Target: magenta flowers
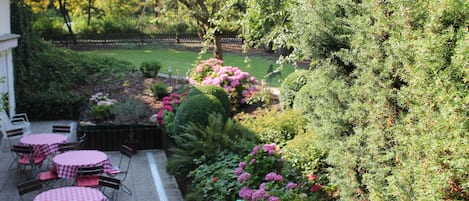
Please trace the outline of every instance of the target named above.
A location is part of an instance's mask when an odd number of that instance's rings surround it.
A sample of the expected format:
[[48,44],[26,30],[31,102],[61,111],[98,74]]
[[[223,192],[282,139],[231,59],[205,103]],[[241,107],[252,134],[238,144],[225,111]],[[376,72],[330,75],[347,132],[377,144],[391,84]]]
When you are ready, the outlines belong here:
[[202,60],[198,66],[190,71],[188,78],[190,84],[215,85],[222,87],[230,96],[234,105],[243,104],[257,91],[256,85],[258,82],[255,77],[252,76],[248,73],[240,70],[239,68],[230,66],[222,66],[223,62],[220,60],[213,58],[206,60]]
[[251,152],[246,156],[244,161],[240,162],[234,172],[238,181],[242,186],[238,194],[240,198],[246,201],[275,201],[306,200],[316,200],[316,194],[322,190],[323,186],[317,182],[317,176],[305,176],[300,173],[295,174],[294,170],[290,166],[286,165],[282,157],[280,148],[274,143],[255,146]]

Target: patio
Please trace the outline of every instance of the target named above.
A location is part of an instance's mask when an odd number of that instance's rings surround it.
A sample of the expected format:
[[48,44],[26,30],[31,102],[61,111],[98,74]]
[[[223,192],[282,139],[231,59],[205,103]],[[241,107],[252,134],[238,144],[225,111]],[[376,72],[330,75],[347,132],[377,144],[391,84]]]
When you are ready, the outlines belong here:
[[[130,170],[127,179],[123,182],[132,190],[132,196],[129,196],[127,193],[120,191],[116,200],[129,201],[178,201],[183,199],[176,182],[174,178],[166,173],[165,164],[166,166],[166,156],[163,150],[139,150],[132,158]],[[9,149],[0,151],[0,200],[9,201],[15,201],[19,199],[16,187],[17,184],[26,180],[25,175],[19,174],[14,170],[8,171],[8,167],[12,159]],[[32,133],[41,133],[50,132],[51,125],[57,122],[32,122],[31,129]],[[105,152],[109,157],[113,165],[117,165],[120,155],[118,151]],[[34,192],[23,196],[24,200],[32,200],[38,192]],[[74,131],[75,136],[72,135],[72,140],[77,138]],[[56,185],[61,182],[56,182]]]

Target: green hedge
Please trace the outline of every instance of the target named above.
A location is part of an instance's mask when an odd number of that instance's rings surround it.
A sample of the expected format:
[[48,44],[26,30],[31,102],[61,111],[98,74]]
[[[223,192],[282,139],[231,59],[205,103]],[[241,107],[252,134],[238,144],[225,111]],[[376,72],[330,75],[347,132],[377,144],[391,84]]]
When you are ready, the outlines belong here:
[[[220,102],[215,96],[207,94],[198,94],[200,95],[189,96],[186,101],[183,102],[178,108],[175,114],[174,121],[174,134],[178,135],[184,132],[184,127],[189,125],[190,122],[197,124],[203,125],[207,125],[208,121],[208,116],[213,113],[219,113],[225,116],[225,110]],[[225,120],[228,117],[224,116]]]
[[200,85],[195,87],[190,90],[188,96],[190,96],[200,94],[205,94],[214,95],[219,100],[223,107],[225,111],[227,116],[231,116],[232,108],[231,102],[229,97],[225,90],[219,86],[211,85]]
[[293,101],[297,92],[308,82],[308,77],[310,76],[311,72],[312,71],[306,70],[296,70],[287,76],[281,85],[279,99],[283,109],[293,108]]

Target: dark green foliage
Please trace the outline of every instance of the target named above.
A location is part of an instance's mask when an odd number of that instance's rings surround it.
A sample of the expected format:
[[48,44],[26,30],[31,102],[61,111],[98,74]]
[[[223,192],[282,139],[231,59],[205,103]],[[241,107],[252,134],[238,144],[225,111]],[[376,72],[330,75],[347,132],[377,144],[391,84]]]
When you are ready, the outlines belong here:
[[302,87],[296,95],[293,107],[304,112],[308,120],[308,126],[315,135],[313,144],[320,150],[327,150],[329,180],[338,186],[340,199],[347,200],[469,200],[469,184],[468,163],[469,148],[465,135],[468,131],[467,105],[468,99],[467,77],[469,42],[467,25],[469,17],[469,1],[416,1],[408,2],[315,0],[297,4],[296,14],[292,15],[294,38],[287,43],[296,47],[293,56],[314,60],[319,59],[308,84]]
[[148,115],[149,108],[147,104],[141,100],[133,98],[131,98],[121,102],[115,103],[112,107],[112,112],[114,115],[115,122],[119,124],[135,124],[139,123],[143,119],[147,117]]
[[175,115],[174,120],[174,135],[178,135],[183,133],[184,127],[189,125],[190,122],[201,125],[206,125],[208,122],[208,117],[210,114],[217,113],[222,114],[225,119],[227,118],[225,114],[226,114],[223,107],[220,102],[215,96],[206,94],[198,94],[200,95],[189,96],[186,101],[183,102],[178,108]]
[[238,196],[237,190],[241,188],[241,184],[237,180],[237,176],[232,172],[237,168],[240,161],[242,161],[242,156],[229,152],[220,152],[213,163],[208,163],[202,164],[194,170],[190,172],[189,177],[193,178],[190,190],[192,191],[191,195],[187,195],[186,198],[195,197],[190,200],[235,200]]
[[311,73],[311,71],[307,70],[296,70],[287,76],[281,85],[280,90],[279,100],[282,107],[284,109],[292,108],[294,99],[296,94],[300,89],[300,88],[306,84]]
[[290,140],[283,149],[284,157],[288,163],[289,162],[292,167],[307,175],[314,173],[315,174],[327,174],[327,169],[326,156],[327,150],[321,150],[317,144],[317,136],[311,132],[302,134],[296,135],[294,139]]
[[157,61],[146,61],[148,62],[143,62],[140,67],[140,70],[143,76],[147,78],[155,78],[157,77],[159,72],[162,67],[161,63]]
[[78,119],[79,113],[83,109],[88,97],[80,97],[76,91],[80,89],[85,82],[92,82],[98,80],[100,76],[112,73],[121,72],[125,69],[130,69],[130,62],[123,62],[113,58],[101,58],[81,55],[66,49],[58,48],[54,48],[42,41],[32,32],[31,25],[31,13],[27,6],[23,6],[21,2],[11,1],[12,23],[12,33],[21,33],[18,47],[14,49],[15,91],[17,108],[17,112],[27,112],[30,119]]
[[[205,163],[210,163],[214,161],[219,153],[223,151],[238,153],[244,153],[255,143],[255,139],[251,135],[247,135],[244,131],[238,128],[243,127],[237,124],[231,119],[225,120],[226,118],[219,114],[208,115],[206,124],[196,124],[192,122],[187,123],[184,127],[184,130],[173,137],[176,145],[176,147],[170,150],[174,153],[168,160],[167,171],[179,178],[185,178],[188,173],[193,170],[199,165]],[[179,112],[182,104],[178,110]]]
[[168,95],[169,93],[166,84],[165,84],[162,82],[155,82],[157,83],[152,83],[149,87],[150,92],[156,97],[160,99]]
[[228,95],[224,89],[219,86],[211,85],[201,85],[195,87],[190,90],[188,96],[190,96],[200,94],[207,94],[214,95],[220,102],[222,104],[227,116],[231,116],[232,107],[230,99]]

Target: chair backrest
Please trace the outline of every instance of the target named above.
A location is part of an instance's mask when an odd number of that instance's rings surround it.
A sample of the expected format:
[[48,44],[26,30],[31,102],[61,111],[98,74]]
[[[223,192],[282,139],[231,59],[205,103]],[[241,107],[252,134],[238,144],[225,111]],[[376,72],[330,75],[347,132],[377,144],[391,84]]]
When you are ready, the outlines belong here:
[[104,173],[104,169],[102,165],[100,166],[86,167],[82,167],[78,168],[77,173],[77,177],[82,177],[93,176],[100,175]]
[[52,125],[52,132],[55,133],[71,133],[71,126],[69,125]]
[[18,145],[12,145],[11,150],[11,151],[21,154],[33,155],[34,154],[34,150],[32,146]]
[[[128,170],[130,166],[131,159],[134,152],[134,150],[129,147],[125,145],[122,145],[120,151],[121,155],[119,163],[119,168],[124,171],[128,171]],[[128,158],[126,162],[124,162],[124,157]]]
[[77,150],[80,149],[80,143],[78,142],[67,142],[65,143],[59,143],[58,146],[58,151],[60,152],[64,152],[73,150]]
[[20,196],[21,196],[27,193],[38,190],[42,189],[43,185],[41,181],[37,179],[35,180],[33,180],[27,181],[23,183],[17,185],[18,192]]
[[114,189],[119,190],[121,182],[120,180],[115,178],[104,176],[99,176],[99,185],[102,186],[114,188]]

